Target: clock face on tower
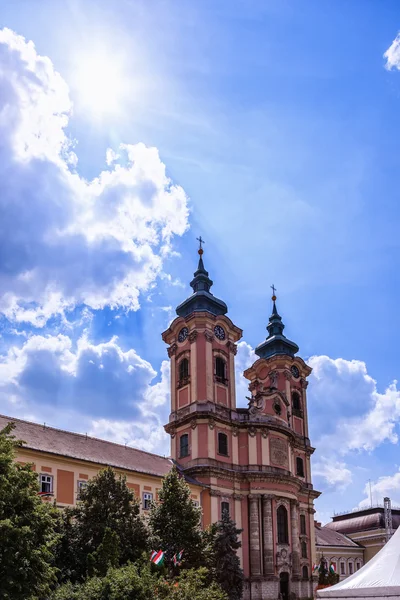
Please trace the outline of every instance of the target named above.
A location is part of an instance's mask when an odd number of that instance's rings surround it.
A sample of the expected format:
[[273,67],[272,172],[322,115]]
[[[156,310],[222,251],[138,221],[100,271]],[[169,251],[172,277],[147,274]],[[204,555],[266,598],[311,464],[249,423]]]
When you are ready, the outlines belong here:
[[225,333],[224,329],[220,325],[216,325],[214,329],[214,333],[216,337],[220,340],[224,340],[225,338]]
[[293,377],[298,378],[300,373],[299,372],[299,368],[298,370],[297,366],[293,365],[291,368],[291,372],[293,376]]
[[178,342],[184,342],[188,336],[188,329],[187,327],[183,327],[180,331],[178,335]]

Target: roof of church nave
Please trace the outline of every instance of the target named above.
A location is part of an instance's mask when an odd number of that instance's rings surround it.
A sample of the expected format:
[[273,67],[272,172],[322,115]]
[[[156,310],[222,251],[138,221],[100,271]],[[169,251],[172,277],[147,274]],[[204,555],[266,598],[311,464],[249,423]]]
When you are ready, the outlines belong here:
[[168,458],[131,447],[82,434],[70,432],[52,427],[2,415],[0,415],[0,429],[3,429],[10,421],[15,424],[13,435],[24,442],[23,448],[95,463],[145,474],[161,477],[165,476],[171,469],[174,462]]

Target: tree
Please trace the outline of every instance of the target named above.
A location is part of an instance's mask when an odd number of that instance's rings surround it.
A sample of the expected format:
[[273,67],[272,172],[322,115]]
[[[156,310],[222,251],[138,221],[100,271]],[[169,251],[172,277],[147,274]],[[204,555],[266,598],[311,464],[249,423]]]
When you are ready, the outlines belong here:
[[174,467],[164,478],[159,495],[159,500],[152,505],[149,517],[149,523],[152,535],[152,542],[155,550],[162,549],[165,553],[166,561],[172,573],[172,560],[173,556],[183,550],[183,567],[188,568],[200,566],[203,562],[203,540],[200,525],[201,509],[195,506],[191,498],[191,491],[185,480],[179,475],[178,470]]
[[140,514],[140,503],[126,485],[126,477],[117,477],[112,468],[108,467],[97,474],[80,493],[80,501],[76,507],[66,512],[63,519],[62,535],[58,549],[58,563],[61,573],[61,581],[71,580],[73,582],[82,580],[89,575],[104,575],[109,567],[121,566],[140,557],[143,552],[148,550],[148,533],[143,519]]
[[0,582],[1,598],[9,600],[28,600],[46,597],[56,580],[53,549],[56,542],[56,526],[59,515],[57,509],[50,505],[43,503],[39,496],[38,477],[29,465],[22,466],[15,463],[16,449],[23,444],[11,434],[15,426],[11,423],[0,431]]
[[334,585],[339,582],[340,576],[336,573],[331,571],[328,567],[326,559],[322,557],[319,564],[319,576],[318,585],[322,585],[327,586]]
[[242,546],[238,536],[244,531],[237,528],[235,523],[230,517],[227,511],[223,511],[221,520],[211,526],[206,535],[208,539],[208,563],[211,576],[227,594],[229,600],[240,600],[242,596],[244,575],[240,565],[240,561],[236,551]]
[[216,583],[207,586],[205,569],[183,571],[182,575],[175,581],[168,581],[152,573],[148,562],[140,568],[137,563],[114,569],[110,569],[105,577],[93,577],[80,584],[75,584],[68,583],[60,587],[54,594],[51,600],[228,600],[226,595]]

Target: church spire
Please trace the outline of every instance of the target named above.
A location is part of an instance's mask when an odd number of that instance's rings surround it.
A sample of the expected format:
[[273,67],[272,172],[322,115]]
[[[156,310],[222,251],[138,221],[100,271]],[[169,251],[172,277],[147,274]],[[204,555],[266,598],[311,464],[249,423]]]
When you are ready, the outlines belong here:
[[273,293],[272,298],[273,304],[272,313],[267,326],[268,334],[266,341],[262,343],[255,349],[255,353],[261,358],[267,358],[279,354],[285,354],[293,357],[299,350],[298,346],[287,338],[283,333],[285,327],[279,314],[276,305],[276,289],[274,285],[271,286]]
[[199,257],[198,266],[190,285],[193,290],[193,294],[177,307],[176,311],[178,315],[184,317],[188,315],[192,312],[203,311],[207,311],[215,315],[226,314],[228,309],[225,303],[221,300],[217,298],[209,291],[214,282],[209,278],[209,274],[204,266],[203,257],[204,251],[202,245],[206,242],[200,237],[196,239],[200,242],[198,251]]

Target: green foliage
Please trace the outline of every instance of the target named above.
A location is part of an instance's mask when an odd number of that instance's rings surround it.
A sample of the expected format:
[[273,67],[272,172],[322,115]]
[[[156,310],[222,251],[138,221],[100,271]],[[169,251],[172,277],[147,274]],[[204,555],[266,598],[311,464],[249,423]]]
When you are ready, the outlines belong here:
[[229,600],[239,600],[242,598],[244,574],[240,566],[240,561],[236,551],[241,547],[239,536],[243,530],[236,528],[235,522],[230,518],[228,513],[224,511],[219,522],[212,525],[205,534],[207,542],[207,562],[211,578],[220,585],[221,589],[225,591]]
[[22,445],[12,434],[14,426],[10,422],[0,433],[0,588],[1,598],[5,600],[33,600],[46,597],[52,585],[56,580],[53,550],[56,539],[56,525],[60,515],[54,507],[43,503],[38,494],[39,489],[37,475],[28,465],[22,466],[15,463],[16,448]]
[[151,570],[149,565],[140,568],[136,565],[130,564],[116,569],[110,569],[104,578],[96,577],[89,578],[83,583],[75,585],[68,583],[60,587],[52,596],[51,600],[227,600],[227,597],[215,583],[210,586],[206,585],[206,569],[184,571],[177,581],[171,582],[167,581],[163,578],[158,578]]
[[66,512],[63,518],[62,536],[58,548],[58,564],[61,574],[61,581],[81,581],[89,575],[95,574],[104,575],[110,566],[121,566],[139,558],[143,551],[148,551],[148,535],[144,521],[140,514],[139,500],[134,498],[133,494],[126,485],[126,478],[117,476],[112,468],[106,468],[89,481],[85,489],[81,490],[80,499],[76,507]]
[[183,550],[183,568],[199,567],[203,562],[203,539],[200,526],[201,509],[194,506],[191,496],[190,489],[183,477],[180,476],[175,466],[163,479],[162,488],[159,493],[159,501],[154,503],[151,509],[149,517],[149,524],[153,535],[152,543],[155,550],[162,549],[166,554],[167,565],[171,565],[173,555]]
[[151,573],[149,565],[139,569],[137,565],[130,564],[123,567],[110,569],[105,577],[93,577],[89,578],[83,583],[74,585],[69,582],[59,588],[52,597],[52,600],[154,600],[155,596],[155,591],[159,584],[157,576]]
[[319,574],[318,585],[334,585],[339,582],[340,576],[336,573],[331,573],[327,565],[326,558],[322,557],[319,564]]

